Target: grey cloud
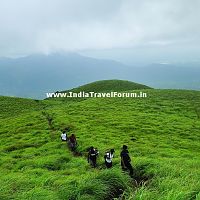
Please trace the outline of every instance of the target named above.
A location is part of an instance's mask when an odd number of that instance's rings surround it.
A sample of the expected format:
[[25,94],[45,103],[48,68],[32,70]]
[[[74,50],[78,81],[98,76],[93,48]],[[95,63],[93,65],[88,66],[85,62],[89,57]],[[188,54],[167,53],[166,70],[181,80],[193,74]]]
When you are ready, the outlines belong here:
[[200,1],[196,0],[140,0],[81,0],[20,0],[0,0],[0,56],[8,56],[15,55],[36,53],[40,52],[47,53],[60,50],[73,51],[91,49],[97,49],[128,48],[136,46],[147,45],[187,44],[199,45],[200,24],[199,17]]

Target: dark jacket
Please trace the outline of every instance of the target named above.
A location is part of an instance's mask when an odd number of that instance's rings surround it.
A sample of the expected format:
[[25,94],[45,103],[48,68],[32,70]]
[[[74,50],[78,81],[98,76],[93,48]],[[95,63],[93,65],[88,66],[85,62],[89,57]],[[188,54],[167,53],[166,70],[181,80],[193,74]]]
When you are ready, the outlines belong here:
[[88,159],[92,159],[91,160],[96,158],[98,155],[98,151],[95,149],[90,149],[88,155]]
[[131,162],[131,158],[130,158],[128,150],[122,150],[120,155],[122,160],[124,161],[122,162],[126,165],[130,163]]

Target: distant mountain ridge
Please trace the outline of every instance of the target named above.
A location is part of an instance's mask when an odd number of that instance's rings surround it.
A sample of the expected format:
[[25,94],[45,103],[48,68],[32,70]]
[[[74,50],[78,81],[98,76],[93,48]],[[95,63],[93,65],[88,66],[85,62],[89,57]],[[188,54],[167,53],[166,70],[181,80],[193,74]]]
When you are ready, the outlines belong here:
[[34,98],[45,98],[46,92],[50,92],[64,90],[72,88],[91,82],[98,80],[116,79],[127,80],[145,84],[157,88],[191,89],[200,90],[200,68],[199,63],[195,64],[168,64],[154,64],[144,67],[140,67],[128,66],[116,61],[110,60],[103,60],[87,57],[74,53],[54,53],[56,54],[44,55],[33,55],[25,57],[15,58],[0,58],[0,95],[25,97]]
[[87,57],[80,56],[79,54],[71,53],[65,54],[37,55],[35,55],[12,59],[5,58],[0,60],[0,95],[15,96],[38,98],[44,98],[46,92],[75,87],[75,86],[102,79],[119,78],[124,69],[124,65],[115,61],[107,60],[100,60]]

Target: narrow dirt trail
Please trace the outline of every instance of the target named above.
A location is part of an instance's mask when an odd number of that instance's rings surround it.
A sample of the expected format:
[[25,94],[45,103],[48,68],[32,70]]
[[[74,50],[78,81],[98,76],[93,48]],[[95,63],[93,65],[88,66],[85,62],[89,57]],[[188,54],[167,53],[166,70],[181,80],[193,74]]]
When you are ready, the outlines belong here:
[[[143,174],[137,173],[136,172],[132,182],[134,190],[136,188],[140,188],[140,187],[148,185],[148,184],[152,177],[149,177]],[[53,115],[52,115],[44,111],[42,111],[42,115],[46,118],[49,128],[49,129],[51,133],[51,138],[54,139],[55,139],[54,131],[61,131],[56,129],[55,128],[53,125],[53,120],[54,122]],[[116,193],[116,191],[112,193],[114,195],[108,199],[105,200],[114,200],[112,199],[120,200],[124,200],[125,198],[123,194],[124,194],[124,190],[121,190],[117,191]],[[71,150],[69,146],[68,149],[70,151],[71,151],[73,157],[84,157],[86,160],[86,153],[84,153],[77,151],[77,149],[74,151]],[[106,169],[102,166],[96,168],[99,170],[103,170]],[[136,174],[140,174],[141,175],[136,175]]]

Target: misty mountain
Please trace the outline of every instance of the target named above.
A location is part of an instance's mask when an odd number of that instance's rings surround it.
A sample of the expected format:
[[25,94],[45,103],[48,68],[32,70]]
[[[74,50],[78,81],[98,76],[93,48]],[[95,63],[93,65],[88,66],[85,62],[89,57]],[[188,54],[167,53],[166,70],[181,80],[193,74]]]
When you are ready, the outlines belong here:
[[128,71],[127,78],[131,79],[133,77],[129,75],[132,74],[137,75],[134,80],[151,86],[155,88],[170,89],[185,89],[196,90],[200,90],[200,62],[190,62],[186,63],[174,63],[170,64],[166,63],[155,63],[150,65],[138,67],[129,67]]
[[63,90],[78,86],[83,84],[101,79],[109,79],[120,78],[120,76],[123,71],[125,66],[115,61],[107,60],[100,60],[87,57],[84,57],[74,53],[70,53],[64,54],[39,55],[32,55],[27,57],[15,58],[16,59],[4,58],[0,59],[0,95],[8,95],[41,98],[45,97],[45,92],[52,92],[58,90]]
[[200,89],[200,68],[199,63],[175,64],[154,64],[144,67],[140,67],[128,66],[116,61],[108,60],[96,59],[79,55],[74,53],[54,53],[56,54],[44,55],[34,55],[18,58],[0,58],[0,95],[18,96],[22,97],[41,98],[46,98],[45,93],[70,89],[84,84],[98,80],[113,79],[123,79],[145,84],[157,88],[169,88],[192,89]]

